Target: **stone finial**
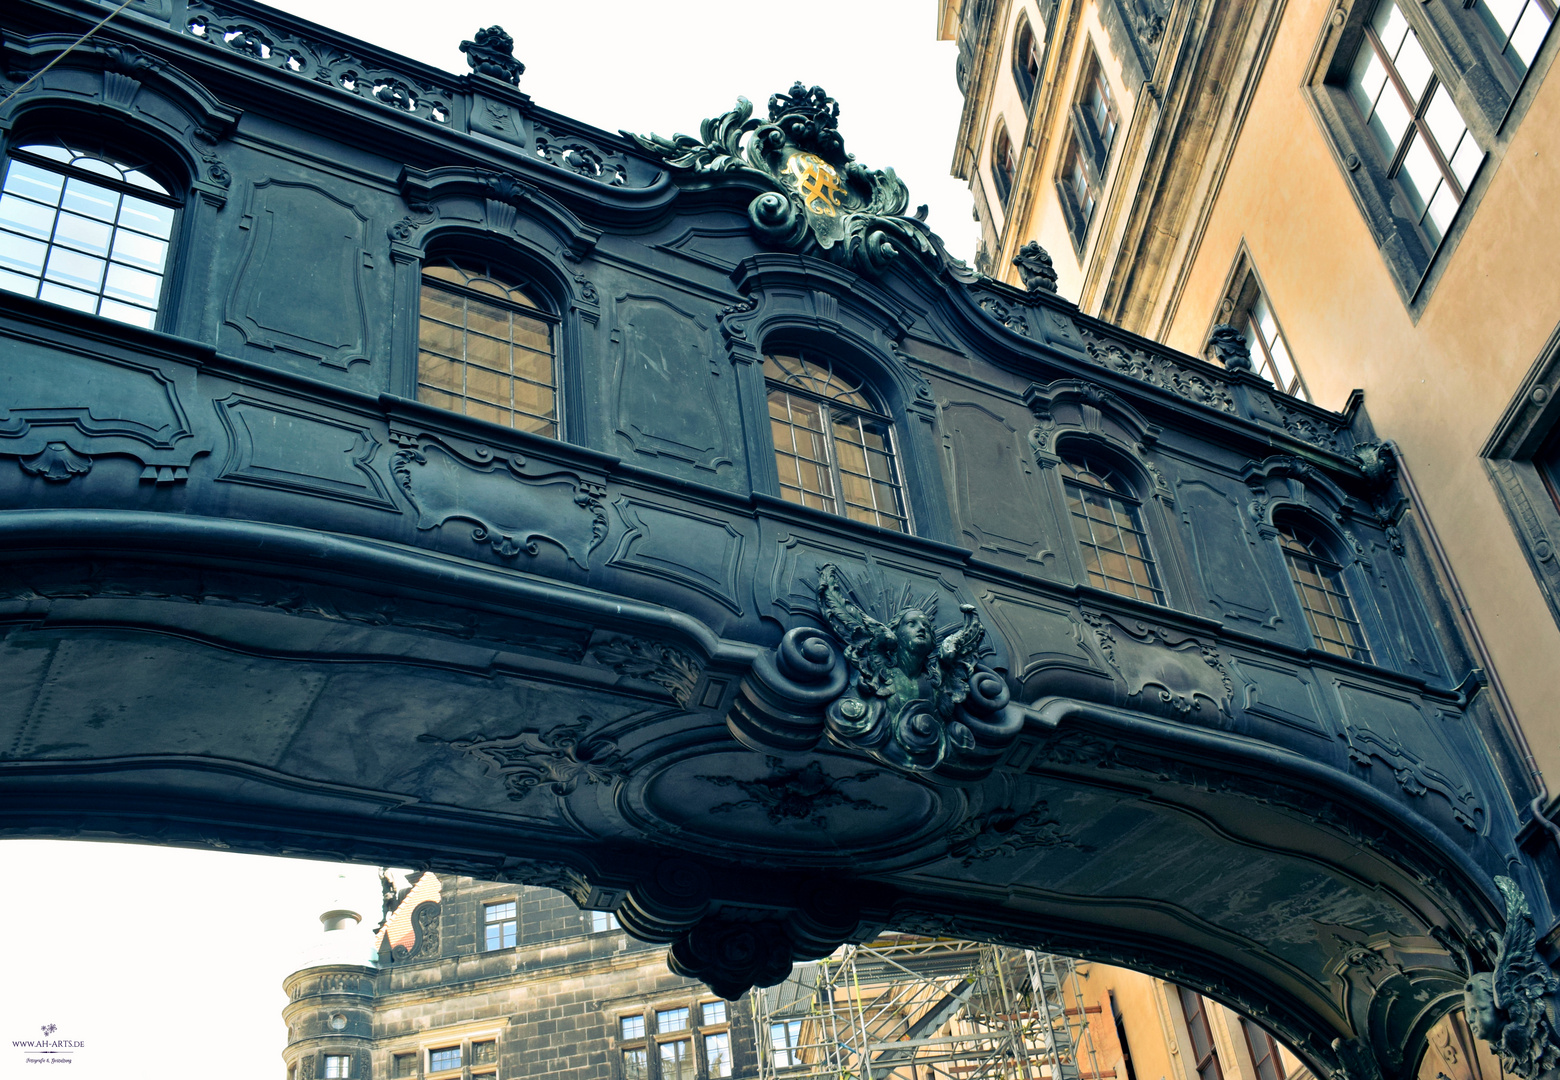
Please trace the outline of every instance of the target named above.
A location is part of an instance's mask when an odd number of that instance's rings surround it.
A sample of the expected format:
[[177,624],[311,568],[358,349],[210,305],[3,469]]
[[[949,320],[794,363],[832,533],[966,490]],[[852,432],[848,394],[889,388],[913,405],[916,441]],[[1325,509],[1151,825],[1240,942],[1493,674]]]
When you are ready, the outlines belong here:
[[459,47],[466,54],[468,63],[477,74],[486,75],[518,86],[520,76],[524,73],[525,65],[513,57],[514,40],[501,26],[495,25],[476,31],[475,40],[462,41]]
[[1035,241],[1030,241],[1021,247],[1012,262],[1019,270],[1025,286],[1030,292],[1044,291],[1052,293],[1056,292],[1057,275],[1050,255]]
[[1226,323],[1220,323],[1212,329],[1204,356],[1209,362],[1219,364],[1232,371],[1252,371],[1253,367],[1249,347],[1244,334],[1236,327]]

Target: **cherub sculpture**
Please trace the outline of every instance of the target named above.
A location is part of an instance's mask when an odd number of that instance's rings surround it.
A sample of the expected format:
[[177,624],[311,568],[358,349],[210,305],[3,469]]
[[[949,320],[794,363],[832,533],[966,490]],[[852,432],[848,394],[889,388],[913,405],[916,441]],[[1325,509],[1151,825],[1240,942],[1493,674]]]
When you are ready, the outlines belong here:
[[902,608],[886,623],[870,615],[857,602],[837,565],[820,567],[818,590],[820,608],[833,633],[841,640],[851,673],[849,688],[826,709],[826,721],[834,736],[893,764],[910,769],[933,769],[951,753],[976,747],[972,726],[1007,704],[1007,688],[993,672],[983,671],[984,683],[971,683],[977,679],[977,655],[985,635],[971,604],[961,605],[962,626],[938,640],[935,625],[935,597]]
[[1527,901],[1513,880],[1497,876],[1494,881],[1506,899],[1507,919],[1503,937],[1499,940],[1495,971],[1472,974],[1464,990],[1466,1017],[1473,1032],[1490,1043],[1508,1072],[1528,1080],[1560,1077],[1560,1018],[1556,1018],[1560,1000],[1560,979],[1536,951],[1535,928]]

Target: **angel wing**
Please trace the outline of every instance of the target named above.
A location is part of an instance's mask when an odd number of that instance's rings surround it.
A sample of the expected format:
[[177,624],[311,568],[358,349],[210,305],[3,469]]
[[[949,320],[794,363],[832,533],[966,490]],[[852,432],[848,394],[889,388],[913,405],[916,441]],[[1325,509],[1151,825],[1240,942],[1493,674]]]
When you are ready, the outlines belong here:
[[1514,1019],[1526,1018],[1530,1010],[1543,1010],[1542,999],[1560,991],[1560,979],[1537,954],[1535,929],[1527,900],[1515,882],[1505,877],[1496,877],[1495,882],[1505,898],[1507,910],[1506,924],[1500,947],[1493,988],[1496,1005]]
[[818,596],[820,610],[832,631],[845,645],[846,658],[860,674],[860,684],[873,693],[884,694],[888,692],[887,674],[891,663],[888,647],[895,640],[888,626],[865,612],[855,600],[841,570],[833,563],[819,567]]
[[975,668],[980,647],[984,639],[984,628],[976,617],[974,605],[964,604],[959,606],[964,620],[961,628],[941,639],[935,655],[935,665],[930,663],[928,667],[936,667],[940,703],[946,713],[966,698],[969,691],[969,679]]

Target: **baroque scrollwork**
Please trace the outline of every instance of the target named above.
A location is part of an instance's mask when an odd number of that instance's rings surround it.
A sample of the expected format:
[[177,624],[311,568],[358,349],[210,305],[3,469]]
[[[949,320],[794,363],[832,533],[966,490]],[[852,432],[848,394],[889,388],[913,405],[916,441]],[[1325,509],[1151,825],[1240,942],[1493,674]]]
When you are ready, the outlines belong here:
[[759,179],[771,189],[755,197],[748,207],[751,227],[768,244],[790,250],[815,252],[859,272],[875,276],[903,252],[967,281],[975,280],[966,265],[951,256],[919,217],[905,216],[909,192],[891,169],[870,171],[845,150],[838,128],[839,104],[822,89],[797,83],[788,92],[770,97],[767,121],[754,117],[752,102],[740,97],[732,110],[701,122],[699,137],[623,134],[693,185],[712,186],[736,175]]
[[907,588],[876,614],[870,612],[838,565],[820,566],[817,590],[819,607],[832,635],[810,627],[790,630],[772,656],[761,656],[743,685],[728,724],[739,739],[759,749],[808,750],[823,736],[902,771],[971,778],[985,775],[1022,728],[1025,711],[1012,703],[1006,681],[977,661],[985,636],[972,605],[961,605],[961,624],[939,632],[934,597],[913,598]]
[[594,722],[589,716],[581,716],[574,724],[556,726],[546,731],[523,730],[512,736],[492,738],[479,734],[467,739],[446,740],[426,733],[418,741],[439,742],[480,759],[502,778],[511,800],[521,801],[544,785],[560,798],[570,795],[582,784],[610,784],[629,775],[625,756],[611,737],[588,734]]
[[1520,888],[1509,877],[1494,878],[1506,904],[1506,923],[1503,935],[1495,943],[1497,952],[1494,972],[1477,972],[1469,978],[1464,993],[1466,1016],[1474,1033],[1487,1041],[1498,1054],[1506,1071],[1528,1080],[1555,1076],[1560,1067],[1560,978],[1538,952],[1532,912]]
[[1026,812],[1007,808],[998,809],[964,822],[950,836],[949,855],[966,867],[994,858],[1012,856],[1026,849],[1063,847],[1088,850],[1087,846],[1076,840],[1057,817],[1052,815],[1046,802],[1042,801]]
[[638,638],[620,637],[606,641],[592,649],[592,657],[621,675],[649,682],[664,688],[679,706],[686,707],[701,675],[699,664],[686,653],[669,645]]
[[880,775],[876,770],[863,771],[850,776],[834,777],[827,775],[819,762],[811,761],[801,768],[787,768],[779,758],[765,759],[772,775],[751,780],[742,780],[727,776],[698,776],[699,779],[719,787],[738,787],[747,798],[712,806],[710,813],[727,813],[753,808],[762,810],[772,825],[780,825],[790,821],[799,821],[820,829],[828,828],[828,819],[823,811],[842,806],[853,811],[887,811],[886,807],[848,795],[841,788],[842,784],[866,782]]

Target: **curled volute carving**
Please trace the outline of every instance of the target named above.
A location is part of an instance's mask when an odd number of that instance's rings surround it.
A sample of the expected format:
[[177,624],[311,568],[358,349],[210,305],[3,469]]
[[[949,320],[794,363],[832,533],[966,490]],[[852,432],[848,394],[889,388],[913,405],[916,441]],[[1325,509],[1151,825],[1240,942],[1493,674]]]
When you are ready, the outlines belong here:
[[1488,1042],[1501,1058],[1505,1071],[1528,1080],[1560,1076],[1560,978],[1538,952],[1532,912],[1520,888],[1510,878],[1494,878],[1506,902],[1506,923],[1504,933],[1498,941],[1495,970],[1470,976],[1464,991],[1466,1015],[1473,1032]]
[[1051,256],[1037,241],[1030,241],[1019,249],[1012,261],[1019,271],[1026,289],[1031,292],[1045,291],[1054,294],[1057,290],[1057,274]]
[[460,48],[475,73],[499,79],[517,86],[520,76],[524,73],[525,65],[513,56],[514,39],[498,25],[477,30],[473,40],[461,41]]
[[1012,703],[1005,680],[976,661],[985,636],[972,605],[961,605],[961,625],[941,633],[936,629],[936,599],[901,596],[894,611],[872,615],[857,599],[843,572],[832,563],[819,568],[818,605],[834,636],[810,627],[789,631],[772,656],[761,657],[745,682],[728,722],[737,738],[757,748],[795,751],[811,748],[823,736],[903,772],[932,773],[951,779],[974,779],[985,775],[1023,727],[1024,709]]
[[617,918],[628,932],[642,940],[669,943],[668,964],[675,973],[700,980],[721,997],[734,1000],[755,986],[773,986],[789,976],[794,961],[825,957],[847,941],[861,940],[866,924],[859,895],[851,885],[835,880],[805,881],[782,907],[718,907],[711,901],[709,873],[699,864],[685,857],[662,860],[648,878],[635,884],[617,910]]
[[800,252],[815,252],[859,272],[876,275],[904,252],[921,259],[935,270],[948,269],[960,280],[973,281],[976,277],[961,261],[949,255],[941,242],[918,216],[905,216],[909,193],[892,169],[871,171],[846,152],[838,128],[839,104],[822,89],[795,83],[787,93],[770,96],[767,121],[754,117],[752,102],[740,97],[732,110],[701,122],[699,137],[623,134],[696,185],[715,185],[731,179],[758,180],[771,189],[753,198],[747,211],[754,231],[767,245]]
[[1212,363],[1220,364],[1230,371],[1251,371],[1253,366],[1248,343],[1243,332],[1236,327],[1226,323],[1221,323],[1213,327],[1208,343],[1206,358]]

